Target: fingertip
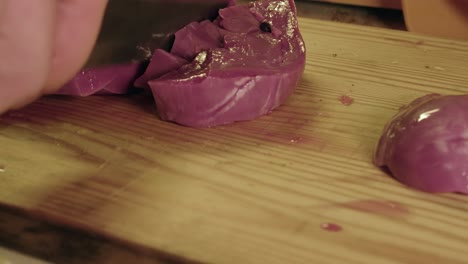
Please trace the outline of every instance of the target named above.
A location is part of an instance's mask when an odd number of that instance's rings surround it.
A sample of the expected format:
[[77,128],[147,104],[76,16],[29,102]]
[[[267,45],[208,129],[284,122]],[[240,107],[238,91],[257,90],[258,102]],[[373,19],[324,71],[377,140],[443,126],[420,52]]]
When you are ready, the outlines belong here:
[[58,1],[58,11],[56,24],[54,52],[51,69],[49,76],[44,87],[44,93],[52,93],[58,90],[80,70],[86,62],[93,49],[102,24],[105,9],[107,4],[107,0],[95,0],[91,1],[75,0]]

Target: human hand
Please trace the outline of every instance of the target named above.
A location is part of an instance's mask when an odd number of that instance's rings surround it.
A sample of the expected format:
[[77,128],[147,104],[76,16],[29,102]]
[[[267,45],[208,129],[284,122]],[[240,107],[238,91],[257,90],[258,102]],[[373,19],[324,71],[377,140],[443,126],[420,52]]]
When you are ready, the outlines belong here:
[[42,0],[38,1],[24,0],[0,0],[0,114],[11,109],[19,108],[33,101],[42,95],[54,92],[75,75],[86,62],[94,46],[101,24],[107,0]]

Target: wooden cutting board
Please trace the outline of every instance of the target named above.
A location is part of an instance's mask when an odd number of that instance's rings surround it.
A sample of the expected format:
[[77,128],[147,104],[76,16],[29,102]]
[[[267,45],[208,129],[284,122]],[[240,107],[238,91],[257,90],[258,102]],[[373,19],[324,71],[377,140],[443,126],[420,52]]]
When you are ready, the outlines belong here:
[[[460,94],[468,91],[468,43],[420,36],[409,33],[304,19],[300,23],[308,49],[306,73],[296,92],[286,104],[270,115],[254,121],[207,129],[191,129],[158,120],[152,99],[142,95],[79,98],[47,97],[22,110],[2,116],[0,120],[0,202],[5,206],[25,210],[32,217],[87,231],[132,245],[194,261],[214,263],[467,263],[468,197],[454,194],[428,194],[408,189],[372,165],[372,153],[383,126],[400,106],[426,93]],[[355,99],[349,107],[341,103],[341,95]]]
[[358,5],[365,6],[382,8],[401,9],[402,7],[402,1],[400,0],[309,0],[312,1],[317,1],[335,3],[350,5]]

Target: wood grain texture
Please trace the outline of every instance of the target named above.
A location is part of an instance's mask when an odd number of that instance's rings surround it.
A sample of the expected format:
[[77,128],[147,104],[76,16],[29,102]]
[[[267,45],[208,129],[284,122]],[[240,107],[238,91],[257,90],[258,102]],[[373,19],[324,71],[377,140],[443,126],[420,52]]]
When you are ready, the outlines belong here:
[[314,0],[316,1],[328,2],[335,3],[351,5],[358,5],[374,7],[383,8],[401,9],[402,5],[401,0]]
[[[362,25],[390,29],[406,30],[405,17],[404,19],[403,11],[398,9],[372,8],[366,6],[350,5],[327,3],[330,1],[304,0],[301,1],[297,0],[296,3],[297,10],[300,17],[330,21],[340,22],[350,24]],[[239,2],[249,2],[246,0],[242,0]]]
[[[36,261],[44,260],[49,262],[46,263],[41,261],[42,264],[92,264],[96,263],[103,264],[128,263],[157,264],[192,263],[192,262],[177,256],[172,255],[149,248],[132,245],[118,241],[104,238],[98,234],[94,234],[91,232],[85,232],[67,227],[50,224],[20,210],[2,207],[0,211],[0,245],[4,245],[16,251],[27,255],[36,257]],[[1,257],[10,257],[1,253],[4,249],[0,247],[0,263],[5,264],[40,264],[35,262],[12,258],[8,258],[9,263]]]
[[[467,263],[468,197],[454,194],[427,194],[408,189],[389,177],[371,164],[372,153],[383,126],[401,105],[427,93],[459,94],[468,92],[468,43],[424,37],[409,33],[301,19],[300,23],[308,49],[306,73],[296,92],[286,104],[270,115],[257,120],[209,129],[192,129],[158,121],[151,98],[143,94],[121,97],[93,97],[87,98],[47,97],[22,110],[0,117],[0,203],[20,208],[39,218],[86,230],[117,240],[197,261],[213,263]],[[339,232],[330,232],[322,225],[327,223],[336,224],[343,229]],[[338,99],[342,96],[353,97],[353,105],[345,106]]]

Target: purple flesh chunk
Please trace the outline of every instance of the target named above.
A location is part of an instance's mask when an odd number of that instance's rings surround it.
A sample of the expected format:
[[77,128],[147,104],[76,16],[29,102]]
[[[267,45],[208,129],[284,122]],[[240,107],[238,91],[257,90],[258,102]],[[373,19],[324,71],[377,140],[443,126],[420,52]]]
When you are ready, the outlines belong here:
[[188,63],[188,61],[184,59],[160,49],[155,51],[153,56],[149,64],[145,74],[138,78],[134,83],[135,87],[145,88],[149,88],[148,81],[154,79],[159,78],[164,75],[168,72],[175,70]]
[[378,145],[374,160],[376,166],[387,167],[396,179],[413,188],[428,192],[454,192],[468,194],[468,95],[450,96],[444,96],[432,94],[417,99],[402,109],[386,126]]
[[191,61],[195,59],[196,55],[203,51],[218,47],[222,47],[223,43],[223,39],[225,32],[209,20],[207,20],[200,22],[195,22],[191,23],[182,29],[175,33],[175,41],[173,46],[171,50],[171,54],[185,59]]
[[128,93],[136,79],[142,72],[142,64],[133,63],[119,65],[107,66],[99,68],[95,68],[84,70],[79,73],[69,82],[54,94],[81,96],[83,97],[95,94],[123,94]]
[[[273,1],[261,0],[252,3],[248,6],[233,6],[220,10],[220,15],[214,22],[206,21],[193,23],[176,33],[176,38],[171,53],[191,62],[169,71],[162,75],[160,71],[153,72],[153,67],[149,68],[141,80],[150,80],[148,83],[153,92],[160,116],[164,120],[172,121],[182,125],[194,127],[208,127],[246,120],[250,120],[269,113],[284,102],[293,93],[299,82],[304,71],[306,48],[298,27],[295,3],[291,0],[277,0]],[[152,63],[167,64],[175,59],[166,56],[170,60],[165,60],[161,57],[154,57]],[[270,26],[265,30],[265,22]],[[143,86],[139,80],[139,86]]]

